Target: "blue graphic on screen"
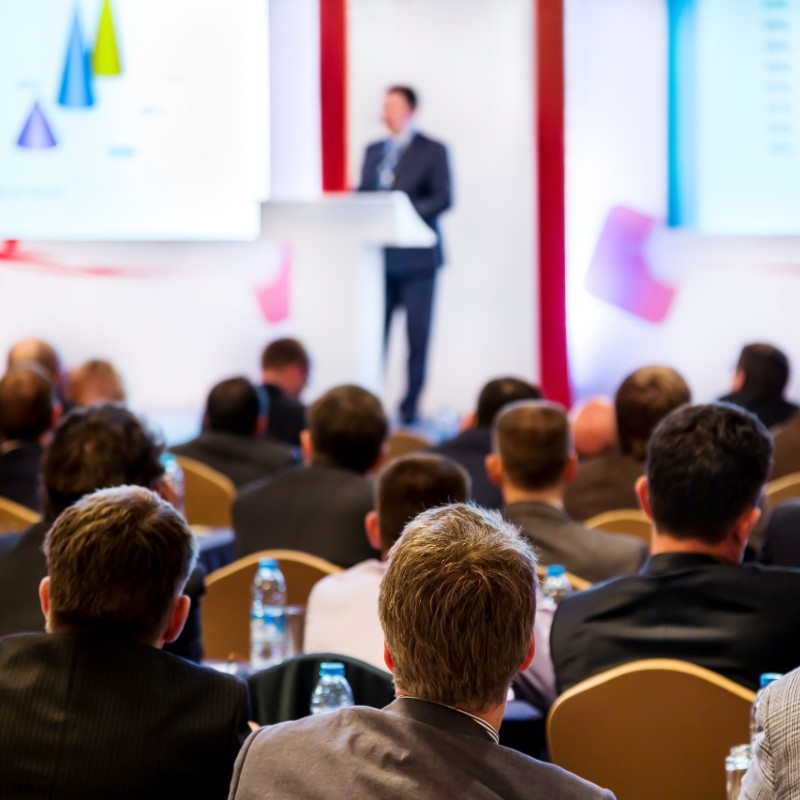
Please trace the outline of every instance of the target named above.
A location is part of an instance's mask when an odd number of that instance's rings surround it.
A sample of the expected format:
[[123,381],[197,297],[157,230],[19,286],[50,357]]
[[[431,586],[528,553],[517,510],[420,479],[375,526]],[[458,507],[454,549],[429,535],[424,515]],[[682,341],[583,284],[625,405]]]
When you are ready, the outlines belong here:
[[669,114],[670,123],[669,184],[669,222],[705,233],[727,235],[800,235],[800,3],[788,0],[669,0],[670,57]]

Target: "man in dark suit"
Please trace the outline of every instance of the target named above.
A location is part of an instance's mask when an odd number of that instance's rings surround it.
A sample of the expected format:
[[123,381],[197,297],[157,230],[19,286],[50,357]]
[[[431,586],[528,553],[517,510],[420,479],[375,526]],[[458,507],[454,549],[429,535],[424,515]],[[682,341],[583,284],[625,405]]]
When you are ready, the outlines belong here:
[[264,349],[261,360],[262,374],[262,388],[267,394],[269,405],[269,415],[268,436],[298,449],[300,445],[300,434],[307,426],[305,405],[301,402],[300,398],[309,378],[311,363],[307,352],[304,347],[297,339],[282,338],[270,342]]
[[309,409],[309,428],[301,436],[305,466],[252,484],[240,492],[233,505],[236,550],[239,556],[271,548],[288,548],[308,552],[347,568],[376,555],[364,536],[364,517],[373,508],[372,485],[366,475],[379,465],[389,425],[378,398],[358,386],[342,386],[331,390],[318,399]]
[[367,148],[362,169],[359,191],[401,191],[407,194],[418,214],[437,235],[436,245],[428,248],[388,248],[384,251],[386,291],[385,336],[387,340],[394,311],[402,307],[406,311],[409,352],[407,390],[400,407],[401,420],[407,424],[413,423],[417,416],[418,399],[424,383],[436,274],[443,261],[442,243],[438,223],[439,216],[451,206],[451,182],[447,151],[444,145],[416,131],[413,123],[418,98],[412,88],[405,86],[393,86],[385,94],[383,120],[391,136],[386,140],[374,143]]
[[532,634],[536,599],[536,559],[526,540],[496,513],[463,505],[451,505],[424,512],[411,521],[391,551],[379,596],[379,612],[385,639],[385,662],[394,675],[397,699],[383,710],[357,707],[261,729],[249,739],[237,760],[230,797],[240,800],[277,796],[289,800],[323,797],[378,798],[385,800],[410,797],[439,798],[471,797],[572,799],[609,798],[613,795],[561,770],[498,744],[498,733],[512,677],[532,662],[535,646]]
[[222,381],[213,387],[207,399],[202,432],[193,440],[171,448],[173,453],[194,459],[227,476],[237,488],[259,479],[272,476],[296,464],[297,460],[288,447],[263,437],[268,424],[257,390],[247,378],[238,377]]
[[136,486],[102,490],[75,503],[56,520],[46,537],[47,573],[38,590],[49,633],[13,635],[0,640],[0,701],[3,723],[0,727],[0,793],[3,797],[114,798],[169,797],[225,797],[237,753],[247,734],[249,710],[246,687],[238,680],[160,651],[163,644],[176,639],[189,613],[190,600],[182,591],[196,557],[196,544],[184,519],[153,492]]
[[772,444],[767,429],[750,413],[726,403],[679,408],[658,425],[647,449],[647,475],[636,484],[641,506],[654,522],[652,554],[638,575],[617,578],[564,598],[555,614],[551,635],[551,649],[558,685],[562,691],[595,674],[630,661],[649,658],[677,658],[694,663],[755,689],[763,672],[787,672],[800,665],[800,603],[800,571],[740,563],[751,531],[760,514],[758,501],[770,467]]
[[472,485],[472,499],[479,505],[500,510],[503,506],[503,498],[499,487],[490,481],[486,473],[485,460],[492,450],[491,426],[498,412],[507,405],[516,401],[542,399],[542,394],[539,388],[526,381],[512,377],[492,379],[482,388],[478,398],[476,411],[467,418],[461,432],[456,436],[431,449],[433,453],[447,457],[459,463],[469,474]]
[[564,488],[577,472],[577,458],[572,447],[567,416],[562,407],[542,401],[525,401],[511,404],[499,413],[494,426],[495,450],[486,460],[486,468],[490,478],[501,487],[506,502],[504,516],[522,529],[536,549],[539,560],[546,565],[561,564],[570,572],[592,582],[600,581],[620,574],[636,572],[646,558],[647,548],[644,542],[632,536],[590,530],[569,518],[563,507]]
[[[47,570],[42,548],[47,531],[57,516],[84,496],[101,488],[124,485],[135,485],[160,490],[164,470],[159,458],[163,448],[130,411],[114,405],[72,409],[62,420],[44,454],[42,465],[45,507],[43,521],[30,527],[12,549],[0,554],[0,636],[41,630],[43,624],[36,589]],[[185,592],[193,599],[188,620],[177,640],[166,647],[173,652],[196,662],[202,659],[199,600],[205,589],[203,568],[197,565],[190,573]]]

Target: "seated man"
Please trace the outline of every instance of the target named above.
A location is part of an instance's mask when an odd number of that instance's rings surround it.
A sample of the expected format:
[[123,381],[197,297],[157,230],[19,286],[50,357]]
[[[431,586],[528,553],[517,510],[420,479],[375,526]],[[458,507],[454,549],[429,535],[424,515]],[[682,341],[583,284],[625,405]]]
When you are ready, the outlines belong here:
[[501,488],[506,505],[504,516],[522,529],[536,549],[539,558],[545,565],[562,564],[566,570],[591,582],[596,582],[621,574],[637,571],[646,558],[647,548],[644,542],[633,536],[590,530],[569,518],[563,507],[564,490],[577,472],[577,458],[572,447],[569,425],[566,414],[560,406],[543,401],[523,401],[508,406],[498,414],[494,427],[494,452],[486,458],[488,476]]
[[617,449],[616,417],[613,403],[609,398],[602,396],[589,398],[573,407],[569,414],[573,440],[576,453],[581,462],[594,458],[613,455]]
[[561,770],[496,743],[511,679],[530,664],[534,654],[533,628],[536,591],[536,559],[528,543],[496,513],[457,504],[425,512],[410,523],[392,549],[379,597],[379,613],[385,636],[385,662],[394,675],[397,699],[383,710],[359,706],[261,729],[249,739],[237,761],[230,796],[236,799],[279,797],[283,800],[309,800],[324,797],[375,798],[448,798],[471,797],[568,799],[612,798],[611,794]]
[[383,656],[383,636],[378,615],[378,596],[380,583],[386,571],[386,560],[390,550],[408,522],[423,510],[452,503],[467,502],[469,495],[469,479],[465,471],[452,461],[438,456],[413,454],[392,461],[379,473],[375,490],[375,510],[370,510],[365,517],[367,539],[372,547],[381,553],[381,560],[369,559],[343,572],[328,576],[314,586],[307,602],[304,647],[306,652],[333,652],[351,656],[381,668],[385,667]]
[[786,672],[800,665],[800,639],[796,634],[800,624],[800,570],[770,568],[741,562],[750,531],[760,515],[758,501],[769,470],[772,446],[768,431],[751,413],[727,404],[687,406],[673,412],[656,428],[647,450],[647,475],[636,483],[641,506],[654,522],[652,554],[638,575],[620,577],[566,597],[556,611],[551,632],[551,649],[558,685],[562,691],[585,679],[623,663],[645,658],[677,658],[708,668],[750,688],[757,688],[761,672]]
[[240,557],[263,549],[288,548],[311,553],[344,567],[350,567],[376,554],[362,533],[364,517],[372,507],[372,485],[366,474],[379,466],[388,429],[387,420],[379,399],[366,390],[356,386],[341,386],[328,391],[310,407],[308,428],[301,436],[305,467],[289,471],[274,478],[256,482],[244,488],[234,502],[233,513],[237,552]]
[[300,446],[300,433],[307,427],[306,418],[306,408],[300,398],[308,380],[311,366],[309,356],[302,344],[296,339],[284,338],[272,341],[263,350],[261,362],[263,388],[268,395],[270,410],[269,436],[293,447]]
[[272,476],[297,463],[289,448],[263,437],[267,421],[257,390],[247,378],[238,377],[221,381],[214,386],[208,395],[201,434],[187,443],[170,448],[174,453],[194,459],[225,475],[238,487],[259,479]]
[[46,538],[47,575],[40,583],[39,594],[49,633],[23,634],[0,639],[0,706],[4,723],[0,727],[0,793],[3,797],[114,798],[173,797],[225,797],[237,753],[248,732],[247,690],[240,681],[160,651],[164,643],[176,640],[189,612],[190,600],[182,591],[196,556],[196,542],[182,517],[151,491],[133,486],[99,491],[75,503],[56,520]]

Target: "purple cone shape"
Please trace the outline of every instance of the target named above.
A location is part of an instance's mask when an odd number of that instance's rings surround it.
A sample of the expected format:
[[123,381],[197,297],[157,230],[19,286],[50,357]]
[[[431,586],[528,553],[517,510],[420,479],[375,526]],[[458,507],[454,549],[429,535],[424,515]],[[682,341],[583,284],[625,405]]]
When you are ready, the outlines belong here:
[[55,147],[57,143],[48,123],[39,105],[38,100],[34,104],[23,129],[17,141],[17,145],[22,148],[33,149],[43,149]]

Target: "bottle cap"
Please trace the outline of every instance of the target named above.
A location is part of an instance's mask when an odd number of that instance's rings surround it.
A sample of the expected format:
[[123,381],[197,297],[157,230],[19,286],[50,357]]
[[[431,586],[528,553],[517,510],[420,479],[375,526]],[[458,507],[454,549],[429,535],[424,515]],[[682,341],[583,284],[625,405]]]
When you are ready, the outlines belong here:
[[559,577],[564,575],[566,571],[564,565],[558,564],[549,565],[546,569],[546,577]]
[[337,662],[322,662],[320,665],[320,676],[336,676],[345,677],[345,673],[344,664]]
[[773,682],[784,676],[780,673],[764,673],[760,675],[760,688],[764,688]]
[[259,560],[259,569],[273,569],[273,570],[278,568],[278,563],[276,559],[272,558],[263,558]]

